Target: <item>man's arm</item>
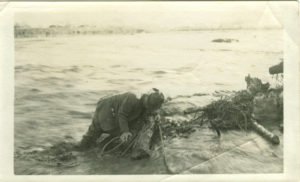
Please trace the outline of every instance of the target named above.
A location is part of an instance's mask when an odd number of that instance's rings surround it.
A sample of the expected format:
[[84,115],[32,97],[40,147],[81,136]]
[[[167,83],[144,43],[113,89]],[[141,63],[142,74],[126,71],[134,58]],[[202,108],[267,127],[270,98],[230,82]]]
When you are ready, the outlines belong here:
[[133,108],[136,103],[136,99],[135,95],[131,94],[129,94],[123,101],[119,109],[118,114],[118,120],[120,128],[122,133],[129,132],[128,121],[129,115],[131,112]]

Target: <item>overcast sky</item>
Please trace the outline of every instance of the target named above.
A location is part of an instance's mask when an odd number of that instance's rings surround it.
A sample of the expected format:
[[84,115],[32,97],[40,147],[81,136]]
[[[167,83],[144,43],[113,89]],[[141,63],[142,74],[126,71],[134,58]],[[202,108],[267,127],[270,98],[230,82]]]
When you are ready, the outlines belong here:
[[53,24],[57,24],[66,25],[64,24],[78,25],[85,24],[101,26],[125,26],[151,29],[162,28],[194,27],[207,28],[227,28],[239,26],[244,27],[260,27],[258,26],[280,27],[280,23],[276,20],[266,2],[103,2],[97,3],[93,2],[85,3],[32,3],[18,3],[16,6],[15,22],[32,26],[40,26],[44,27]]

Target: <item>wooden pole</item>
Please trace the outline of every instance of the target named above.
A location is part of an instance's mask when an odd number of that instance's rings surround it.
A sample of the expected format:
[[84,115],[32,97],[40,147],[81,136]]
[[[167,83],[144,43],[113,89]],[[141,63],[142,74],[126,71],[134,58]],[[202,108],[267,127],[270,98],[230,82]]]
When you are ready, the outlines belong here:
[[257,120],[251,119],[252,126],[254,130],[268,140],[273,144],[274,144],[278,145],[280,142],[279,137],[271,132],[269,131],[261,125],[260,124],[255,121]]

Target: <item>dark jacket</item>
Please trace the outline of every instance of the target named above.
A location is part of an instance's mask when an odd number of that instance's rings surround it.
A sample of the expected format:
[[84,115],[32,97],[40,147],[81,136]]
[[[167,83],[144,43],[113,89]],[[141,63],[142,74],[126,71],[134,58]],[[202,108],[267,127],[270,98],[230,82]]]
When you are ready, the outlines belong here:
[[129,92],[122,94],[104,98],[100,99],[98,103],[97,102],[97,107],[94,116],[93,123],[95,127],[100,127],[104,131],[114,130],[119,128],[121,132],[128,132],[130,126],[136,122],[138,118],[142,116],[145,110],[142,104],[141,100],[137,99],[136,95],[132,93]]

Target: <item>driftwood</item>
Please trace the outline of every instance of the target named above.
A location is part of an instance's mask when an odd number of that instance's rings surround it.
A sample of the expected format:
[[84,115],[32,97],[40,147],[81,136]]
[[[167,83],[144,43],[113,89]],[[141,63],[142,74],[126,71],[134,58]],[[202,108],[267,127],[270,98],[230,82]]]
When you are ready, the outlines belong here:
[[184,113],[185,115],[195,113],[202,111],[206,110],[205,109],[205,107],[197,107],[193,108],[190,108],[184,111]]
[[[273,144],[279,144],[280,142],[279,137],[271,132],[261,125],[251,116],[248,120],[246,116],[244,118],[246,124],[244,129],[247,130],[247,123],[249,123],[249,128],[255,131],[263,137],[269,141]],[[229,129],[234,129],[231,127],[224,127],[223,125],[227,123],[228,125],[228,122],[224,122],[222,119],[222,122],[217,122],[220,120],[216,119],[211,119],[210,117],[209,121],[213,129],[216,130],[217,133],[220,138],[220,129],[224,129],[228,128]],[[184,114],[191,114],[201,112],[206,112],[208,108],[204,107],[197,107],[195,108],[191,108],[185,111],[184,110]],[[237,114],[239,110],[236,110],[236,112]],[[232,124],[236,124],[238,123],[234,123]],[[249,121],[250,119],[250,122],[247,121]]]
[[[279,137],[268,130],[263,126],[258,123],[255,119],[251,118],[250,127],[259,134],[263,137],[269,141],[273,144],[277,144],[276,145],[280,143]],[[205,110],[205,108],[203,107],[197,107],[199,108],[194,108],[184,111],[184,114],[190,114],[200,112]],[[220,136],[220,132],[217,126],[214,126],[216,125],[212,123],[214,122],[210,122],[212,126],[216,131],[218,135],[219,136]]]
[[270,141],[273,145],[274,144],[278,145],[280,142],[279,137],[271,132],[269,131],[261,125],[258,123],[253,119],[251,119],[251,123],[253,130],[254,130],[266,139]]
[[[235,92],[229,95],[225,95],[219,99],[203,107],[198,107],[190,108],[184,111],[185,115],[194,113],[197,118],[198,122],[204,121],[208,121],[213,129],[215,129],[219,137],[220,135],[220,130],[225,130],[238,129],[246,131],[250,129],[255,131],[274,144],[280,144],[279,137],[269,131],[257,122],[257,120],[261,122],[264,121],[276,121],[282,117],[282,113],[283,107],[282,100],[284,100],[280,96],[281,91],[276,92],[269,88],[271,84],[267,83],[263,83],[259,78],[253,78],[249,75],[244,78],[247,84],[247,90],[243,90]],[[283,67],[282,62],[270,70],[277,69],[275,73],[282,71]],[[257,117],[261,115],[266,117],[265,118]],[[274,113],[279,113],[275,116]]]

